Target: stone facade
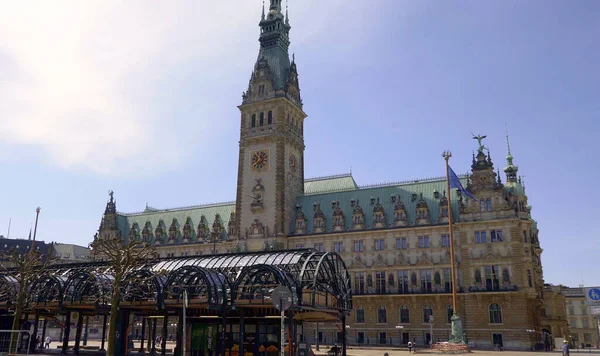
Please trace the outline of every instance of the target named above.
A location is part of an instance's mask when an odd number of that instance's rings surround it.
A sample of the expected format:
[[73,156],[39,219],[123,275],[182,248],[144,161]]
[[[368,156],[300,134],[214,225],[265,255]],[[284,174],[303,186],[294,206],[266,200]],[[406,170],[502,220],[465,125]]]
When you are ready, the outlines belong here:
[[[304,179],[304,114],[295,61],[288,58],[290,19],[281,12],[281,0],[271,0],[269,11],[261,17],[260,51],[240,107],[240,140],[236,202],[167,209],[148,208],[138,213],[118,213],[111,194],[97,238],[117,235],[129,239],[139,239],[155,245],[160,256],[187,256],[203,254],[262,250],[311,248],[340,254],[349,270],[354,294],[354,308],[347,317],[349,342],[359,344],[400,344],[413,340],[422,345],[430,340],[448,340],[450,328],[449,317],[452,313],[449,223],[450,208],[454,219],[454,241],[458,295],[457,312],[462,317],[467,339],[476,347],[492,347],[497,342],[510,349],[530,349],[539,341],[534,331],[542,328],[541,312],[546,301],[537,224],[531,217],[531,208],[509,148],[504,170],[506,183],[495,168],[488,149],[481,144],[482,136],[476,137],[480,144],[471,161],[471,172],[458,177],[465,189],[448,189],[446,177],[359,187],[350,174],[312,179]],[[336,342],[341,325],[304,325],[304,333],[311,342],[319,333],[323,341]],[[459,157],[457,165],[469,160]]]
[[584,291],[582,287],[576,288],[572,288],[560,286],[561,293],[566,297],[566,315],[568,319],[570,335],[569,340],[572,346],[579,348],[583,346],[588,347],[599,347],[600,341],[598,316],[592,315],[591,308],[586,305]]

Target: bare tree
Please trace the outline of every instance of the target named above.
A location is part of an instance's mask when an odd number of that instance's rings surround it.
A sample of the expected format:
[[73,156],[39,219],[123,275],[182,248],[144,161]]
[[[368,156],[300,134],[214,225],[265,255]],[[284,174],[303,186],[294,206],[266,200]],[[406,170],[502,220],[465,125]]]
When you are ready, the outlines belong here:
[[118,311],[120,302],[123,298],[126,277],[132,273],[136,269],[148,262],[148,260],[154,257],[155,251],[153,247],[146,243],[135,239],[131,239],[127,242],[120,237],[115,237],[101,238],[97,237],[90,245],[93,254],[98,259],[105,261],[112,272],[114,280],[110,302],[110,321],[108,333],[107,356],[115,356],[115,340]]
[[[16,295],[14,303],[14,317],[12,330],[21,330],[21,317],[26,306],[26,301],[28,293],[33,281],[43,274],[47,269],[56,259],[50,255],[44,255],[32,248],[27,253],[23,254],[19,251],[14,249],[8,252],[2,254],[3,260],[7,262],[6,264],[0,264],[0,269],[5,277],[3,285],[0,289],[0,295],[4,298],[12,299]],[[16,351],[17,335],[13,334],[10,348],[11,352]],[[5,278],[10,278],[10,282]]]

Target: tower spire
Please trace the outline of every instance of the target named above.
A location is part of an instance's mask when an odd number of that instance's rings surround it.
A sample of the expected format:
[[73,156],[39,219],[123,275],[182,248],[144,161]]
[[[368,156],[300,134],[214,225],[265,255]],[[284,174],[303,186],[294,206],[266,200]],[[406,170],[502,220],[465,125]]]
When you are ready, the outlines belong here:
[[264,0],[263,1],[262,12],[261,21],[264,21],[265,19],[265,4]]
[[286,0],[286,7],[285,20],[285,24],[288,25],[289,25],[289,23],[288,8],[289,0]]
[[508,131],[506,128],[507,153],[506,159],[507,161],[507,165],[504,169],[505,174],[506,172],[507,179],[507,183],[516,183],[517,181],[517,177],[518,167],[513,164],[513,157],[511,153],[509,137]]

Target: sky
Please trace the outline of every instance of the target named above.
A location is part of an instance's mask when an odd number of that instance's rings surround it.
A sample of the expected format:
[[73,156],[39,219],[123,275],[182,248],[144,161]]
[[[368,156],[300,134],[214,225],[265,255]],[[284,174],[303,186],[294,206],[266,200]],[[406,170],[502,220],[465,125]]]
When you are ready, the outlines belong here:
[[[453,151],[452,166],[457,173],[467,173],[476,144],[470,133],[488,135],[484,141],[496,167],[505,167],[507,127],[512,153],[524,181],[534,219],[538,220],[546,283],[600,285],[596,264],[600,251],[598,224],[600,190],[596,185],[600,167],[596,145],[600,130],[600,16],[599,1],[511,0],[497,1],[363,0],[289,0],[291,51],[295,53],[305,113],[305,177],[352,172],[359,185],[443,176],[445,172],[442,150]],[[0,234],[12,237],[27,237],[40,205],[37,239],[88,245],[99,225],[110,190],[114,190],[119,212],[142,211],[146,205],[167,208],[235,200],[240,106],[257,55],[261,0],[180,1],[168,2],[137,0],[122,2],[107,0],[32,2],[0,0],[0,134],[1,185]]]

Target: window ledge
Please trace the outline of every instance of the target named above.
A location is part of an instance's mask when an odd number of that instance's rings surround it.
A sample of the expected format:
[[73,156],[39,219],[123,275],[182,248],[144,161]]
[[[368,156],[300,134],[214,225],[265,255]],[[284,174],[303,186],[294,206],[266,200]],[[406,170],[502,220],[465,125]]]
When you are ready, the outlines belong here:
[[504,326],[504,323],[488,323],[488,326],[492,327],[493,326]]

